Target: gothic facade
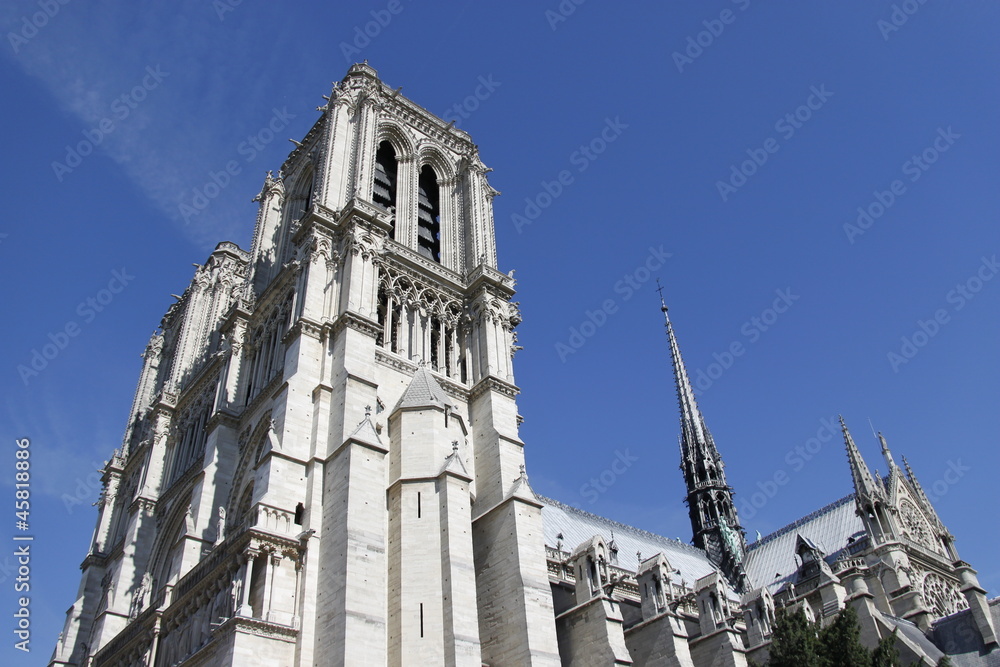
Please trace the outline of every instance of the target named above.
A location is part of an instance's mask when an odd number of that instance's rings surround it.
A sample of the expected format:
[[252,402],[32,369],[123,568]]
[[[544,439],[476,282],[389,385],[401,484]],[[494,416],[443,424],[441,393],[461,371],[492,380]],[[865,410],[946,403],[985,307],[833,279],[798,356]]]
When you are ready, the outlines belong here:
[[683,665],[746,665],[749,657],[765,661],[777,608],[798,606],[814,619],[828,619],[847,605],[857,607],[869,645],[895,630],[903,658],[933,666],[945,650],[960,664],[997,664],[998,601],[990,602],[907,464],[901,472],[883,439],[889,477],[872,477],[847,429],[843,428],[855,493],[775,533],[748,545],[727,483],[721,456],[696,403],[672,326],[663,305],[681,415],[681,457],[694,540],[689,545],[592,515],[533,493],[525,469],[512,364],[519,318],[512,277],[497,268],[489,172],[470,137],[386,86],[368,64],[358,64],[334,88],[316,123],[263,188],[250,251],[226,242],[217,246],[149,340],[123,443],[105,464],[95,535],[82,565],[82,581],[49,665],[105,667],[149,665]]

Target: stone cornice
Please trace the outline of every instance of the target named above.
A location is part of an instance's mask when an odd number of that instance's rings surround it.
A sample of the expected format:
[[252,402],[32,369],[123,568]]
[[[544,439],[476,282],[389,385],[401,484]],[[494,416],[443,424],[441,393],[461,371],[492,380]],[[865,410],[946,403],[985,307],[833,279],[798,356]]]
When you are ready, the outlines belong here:
[[381,329],[378,323],[351,311],[345,311],[326,325],[332,336],[338,336],[345,328],[349,328],[374,338],[380,333]]
[[105,568],[109,557],[105,554],[97,553],[92,553],[87,555],[80,565],[80,569],[84,570],[90,567],[101,568]]
[[390,116],[421,131],[426,135],[459,156],[470,155],[476,153],[476,148],[469,135],[464,131],[454,128],[453,123],[444,120],[428,111],[402,95],[398,95],[385,83],[378,80],[381,94],[377,101]]
[[228,427],[234,429],[238,429],[239,425],[239,414],[233,412],[227,408],[218,408],[209,419],[206,425],[206,429],[210,430],[219,425]]
[[467,279],[469,293],[473,294],[481,289],[491,289],[508,301],[515,293],[513,278],[486,264],[481,264],[469,272]]
[[230,256],[239,263],[244,264],[248,264],[250,257],[249,252],[242,249],[236,243],[229,241],[223,241],[218,243],[211,255],[221,254],[225,254]]
[[391,231],[393,225],[390,213],[384,208],[358,196],[353,196],[346,204],[339,214],[340,223],[346,227],[353,223],[369,224],[387,234]]
[[387,239],[385,243],[385,252],[382,258],[404,273],[413,274],[419,279],[426,281],[428,276],[433,277],[438,282],[435,286],[452,292],[454,298],[459,299],[466,293],[465,283],[460,274],[426,258],[413,250],[391,239]]
[[323,329],[321,325],[305,317],[301,317],[292,324],[282,338],[281,342],[287,346],[296,338],[302,334],[317,340],[321,340]]
[[282,625],[259,619],[237,616],[233,616],[217,629],[220,634],[240,632],[270,639],[274,639],[291,643],[295,642],[299,632],[297,628]]
[[474,400],[488,391],[495,391],[512,398],[516,397],[520,390],[517,386],[491,375],[485,377],[472,387],[470,397]]

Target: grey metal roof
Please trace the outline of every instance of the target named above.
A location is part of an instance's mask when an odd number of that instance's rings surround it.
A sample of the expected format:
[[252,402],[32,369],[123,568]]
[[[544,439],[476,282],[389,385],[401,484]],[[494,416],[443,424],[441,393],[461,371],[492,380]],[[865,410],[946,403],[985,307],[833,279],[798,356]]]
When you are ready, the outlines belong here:
[[795,572],[798,566],[795,556],[796,538],[800,535],[814,544],[828,557],[845,547],[849,537],[864,531],[863,521],[855,514],[854,494],[850,494],[749,545],[746,566],[747,573],[754,587],[768,585]]
[[444,407],[451,404],[446,394],[432,374],[425,367],[419,367],[407,388],[394,409],[435,406]]
[[546,545],[554,549],[561,533],[563,550],[572,552],[577,545],[599,535],[610,545],[613,530],[615,544],[618,549],[618,567],[634,572],[638,569],[637,551],[641,552],[643,560],[662,551],[673,568],[680,570],[680,576],[691,588],[697,579],[717,571],[704,551],[688,544],[654,534],[638,528],[607,519],[538,495],[538,499],[543,505],[542,513]]

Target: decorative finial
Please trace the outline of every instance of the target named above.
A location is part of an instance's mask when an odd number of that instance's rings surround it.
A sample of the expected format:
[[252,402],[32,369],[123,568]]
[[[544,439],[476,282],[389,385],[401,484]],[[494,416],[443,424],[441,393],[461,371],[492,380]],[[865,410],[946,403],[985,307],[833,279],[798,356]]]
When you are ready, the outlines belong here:
[[642,557],[640,549],[639,551],[638,549],[636,553],[637,561],[640,565],[642,562]]
[[371,411],[372,409],[370,405],[366,405],[365,408],[365,414],[366,418],[371,416]]
[[457,440],[456,440],[452,442],[452,450],[454,454],[457,454],[459,448],[459,444]]
[[521,477],[524,478],[526,477],[526,468],[525,464],[521,463],[519,467]]

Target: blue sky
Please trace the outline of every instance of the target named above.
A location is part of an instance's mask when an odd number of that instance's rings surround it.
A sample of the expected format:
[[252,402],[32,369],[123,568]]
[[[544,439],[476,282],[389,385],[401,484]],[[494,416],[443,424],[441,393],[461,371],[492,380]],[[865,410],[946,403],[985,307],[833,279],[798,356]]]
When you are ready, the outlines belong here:
[[[868,420],[907,458],[928,490],[937,485],[937,509],[992,596],[1000,593],[996,520],[1000,289],[996,259],[999,249],[997,5],[988,2],[810,3],[714,0],[708,3],[510,2],[504,3],[221,3],[70,2],[64,5],[17,1],[0,8],[4,203],[0,231],[0,271],[6,288],[0,367],[5,464],[0,493],[13,500],[14,439],[32,439],[32,654],[1,646],[8,665],[46,662],[74,594],[95,520],[96,469],[120,441],[147,338],[217,241],[232,240],[248,248],[259,185],[318,117],[315,108],[352,61],[368,59],[388,84],[471,133],[492,173],[501,269],[516,269],[523,320],[515,363],[529,472],[536,492],[672,537],[690,538],[678,464],[676,403],[654,279],[661,280],[689,371],[701,379],[700,403],[723,455],[748,535],[769,532],[850,492],[850,477],[840,436],[810,442],[831,418],[843,413],[871,466],[885,472]],[[0,554],[0,604],[14,610],[13,574]],[[43,346],[64,343],[36,375],[19,372]],[[211,198],[196,199],[231,160],[240,168]]]

